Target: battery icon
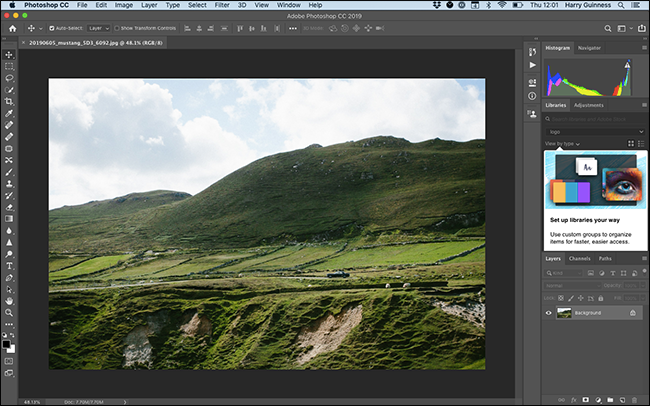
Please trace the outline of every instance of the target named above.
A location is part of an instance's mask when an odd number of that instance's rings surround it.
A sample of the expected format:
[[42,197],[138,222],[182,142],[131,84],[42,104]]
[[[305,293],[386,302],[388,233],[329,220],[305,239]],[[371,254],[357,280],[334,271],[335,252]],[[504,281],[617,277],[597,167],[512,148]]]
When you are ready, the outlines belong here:
[[513,8],[523,8],[524,5],[523,2],[513,2]]

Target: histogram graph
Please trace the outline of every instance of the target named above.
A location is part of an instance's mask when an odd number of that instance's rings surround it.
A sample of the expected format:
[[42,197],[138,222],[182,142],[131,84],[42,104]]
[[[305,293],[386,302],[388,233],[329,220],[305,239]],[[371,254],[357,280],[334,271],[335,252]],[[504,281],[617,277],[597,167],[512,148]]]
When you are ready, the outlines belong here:
[[597,96],[631,96],[632,67],[633,63],[631,59],[565,59],[561,60],[545,60],[546,70],[545,92],[546,96],[586,96],[590,97]]

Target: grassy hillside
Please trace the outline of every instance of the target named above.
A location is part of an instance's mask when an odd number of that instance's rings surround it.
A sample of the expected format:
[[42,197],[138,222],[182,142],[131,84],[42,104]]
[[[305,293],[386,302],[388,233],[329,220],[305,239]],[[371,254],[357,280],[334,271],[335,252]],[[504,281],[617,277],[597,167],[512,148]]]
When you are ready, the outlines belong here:
[[75,224],[84,223],[90,220],[102,218],[113,217],[133,214],[139,211],[183,200],[191,196],[189,193],[161,190],[142,193],[133,193],[123,196],[100,201],[92,201],[85,204],[73,206],[66,206],[49,211],[49,219],[50,225],[71,224]]
[[[49,317],[50,351],[49,366],[53,369],[348,369],[449,369],[484,368],[485,348],[485,329],[466,319],[449,314],[435,304],[438,299],[455,302],[462,306],[481,302],[482,279],[462,280],[454,267],[441,269],[448,284],[441,275],[428,277],[429,282],[419,282],[412,272],[402,270],[401,275],[412,282],[413,288],[403,288],[387,275],[365,280],[307,280],[257,277],[188,282],[174,285],[51,293]],[[332,341],[337,341],[335,348],[313,352]],[[448,293],[455,290],[464,293],[452,300]],[[385,289],[386,280],[394,283],[394,288]],[[356,320],[350,320],[352,310],[357,310]],[[322,335],[308,335],[319,330]],[[328,337],[339,334],[338,340]]]
[[[174,247],[194,247],[204,249],[223,247],[246,247],[290,241],[322,241],[360,236],[370,237],[398,230],[414,233],[433,233],[450,234],[460,232],[469,237],[484,235],[485,185],[485,140],[477,140],[462,143],[437,139],[416,143],[389,136],[381,136],[325,147],[312,146],[304,149],[262,158],[230,174],[197,195],[175,202],[141,210],[147,203],[133,205],[134,210],[116,210],[110,201],[50,211],[50,251],[92,252],[131,251],[140,249]],[[65,216],[66,211],[74,212],[75,216]]]

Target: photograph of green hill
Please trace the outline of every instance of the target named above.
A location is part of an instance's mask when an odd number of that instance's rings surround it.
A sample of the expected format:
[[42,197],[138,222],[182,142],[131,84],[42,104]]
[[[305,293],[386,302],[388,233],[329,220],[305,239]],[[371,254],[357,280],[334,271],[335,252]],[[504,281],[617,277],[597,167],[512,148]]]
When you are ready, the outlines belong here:
[[484,80],[419,79],[211,80],[54,79],[50,81],[49,369],[318,369],[341,370],[392,369],[485,369],[486,286]]

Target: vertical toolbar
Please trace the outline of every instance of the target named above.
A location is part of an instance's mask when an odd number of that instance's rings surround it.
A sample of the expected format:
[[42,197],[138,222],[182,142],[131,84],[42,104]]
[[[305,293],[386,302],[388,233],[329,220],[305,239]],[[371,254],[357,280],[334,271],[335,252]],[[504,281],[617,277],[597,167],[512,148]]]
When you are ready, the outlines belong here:
[[541,109],[540,101],[541,103],[540,91],[541,87],[540,70],[541,57],[540,46],[540,42],[526,42],[524,45],[524,59],[523,64],[524,72],[523,77],[524,81],[523,85],[524,117],[524,122],[540,122]]
[[1,171],[2,199],[1,229],[3,235],[0,239],[2,260],[2,356],[2,377],[5,381],[3,392],[12,387],[11,391],[18,389],[15,379],[17,375],[17,343],[17,308],[18,248],[17,231],[18,227],[17,208],[18,183],[17,179],[18,161],[17,147],[18,143],[18,62],[17,41],[2,41],[2,85],[2,106],[0,110],[2,117],[1,137],[2,151]]

